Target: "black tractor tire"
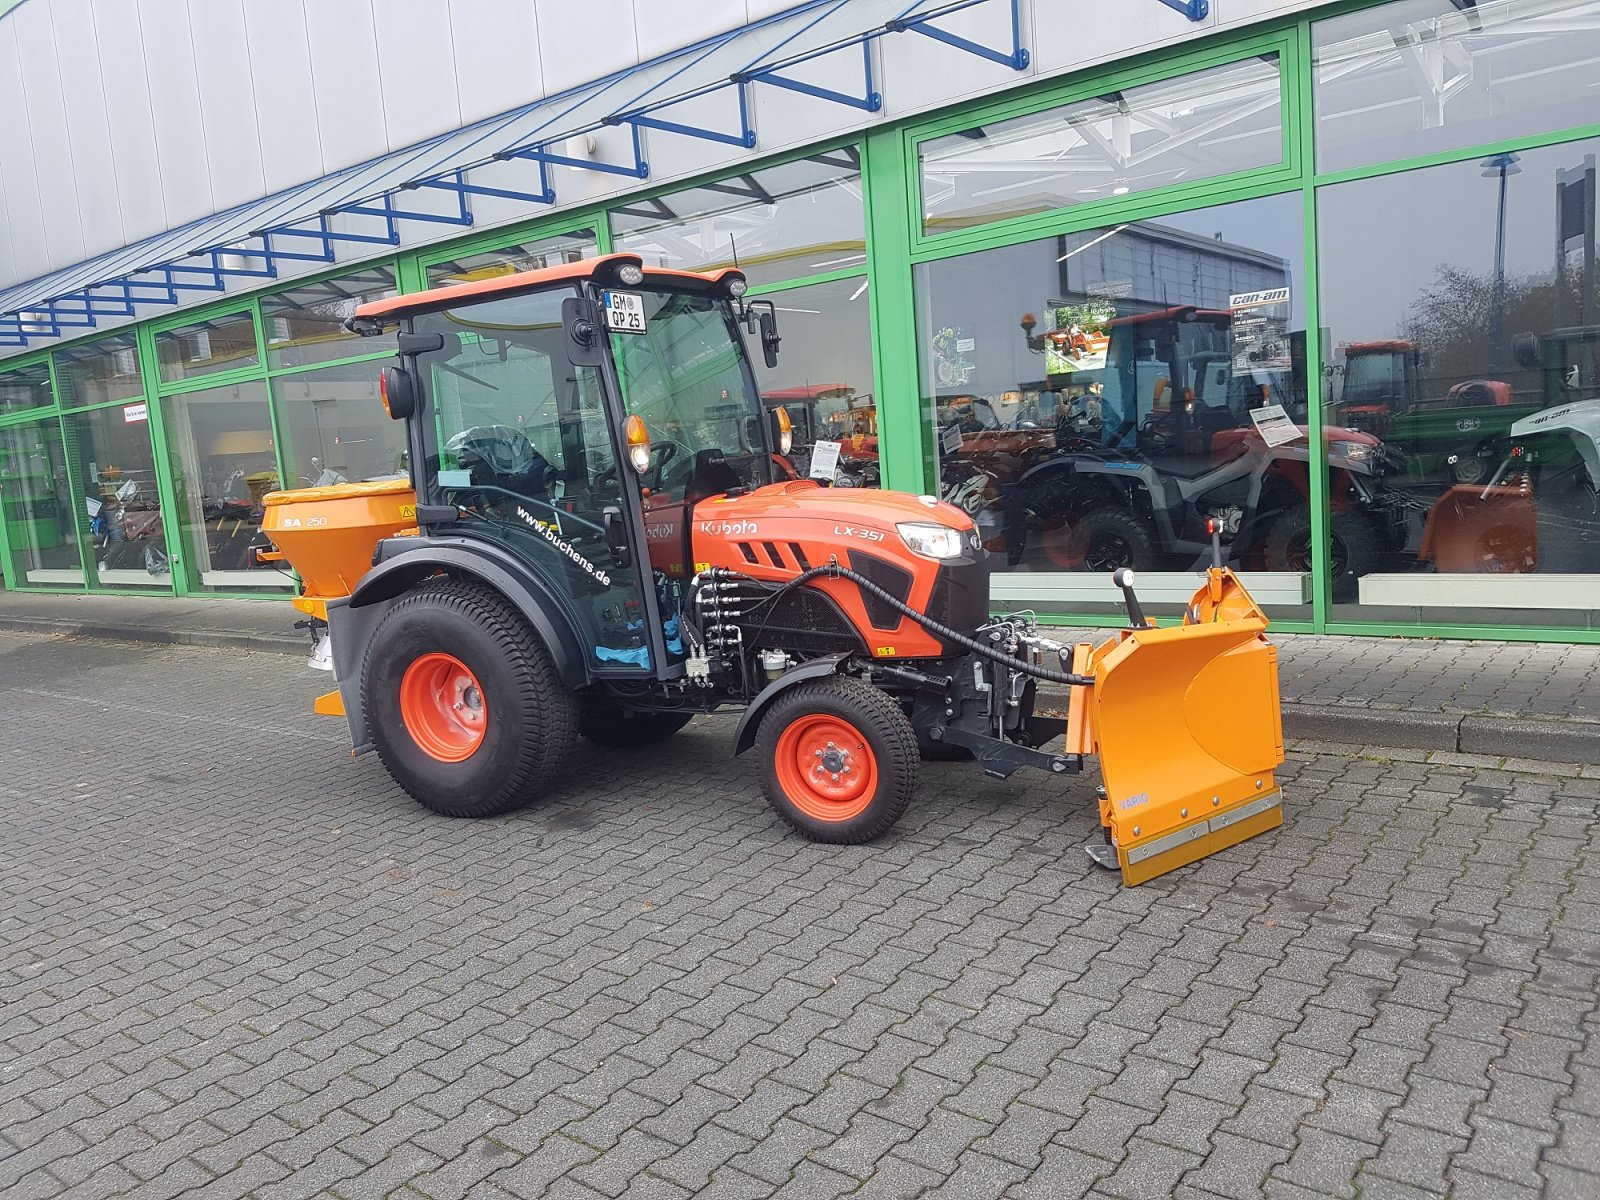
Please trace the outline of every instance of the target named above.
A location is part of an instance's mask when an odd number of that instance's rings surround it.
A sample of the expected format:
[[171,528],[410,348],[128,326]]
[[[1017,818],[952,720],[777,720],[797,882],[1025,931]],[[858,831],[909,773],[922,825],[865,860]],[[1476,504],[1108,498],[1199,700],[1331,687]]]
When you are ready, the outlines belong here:
[[[1333,602],[1351,603],[1358,598],[1358,578],[1377,569],[1381,562],[1384,542],[1370,520],[1360,513],[1333,514],[1330,530],[1330,548]],[[1313,571],[1310,514],[1304,507],[1281,512],[1269,525],[1264,541],[1264,557],[1267,570],[1303,573]]]
[[1072,530],[1070,538],[1079,569],[1107,573],[1122,567],[1144,570],[1155,568],[1159,557],[1155,541],[1146,525],[1130,512],[1116,508],[1099,508],[1087,512]]
[[790,827],[815,842],[855,844],[873,840],[892,827],[908,806],[916,790],[920,765],[916,736],[902,708],[890,695],[855,679],[835,677],[797,685],[777,697],[761,718],[755,746],[762,762],[764,792],[770,804]]
[[622,749],[651,746],[663,741],[686,726],[695,714],[674,712],[630,713],[619,703],[609,697],[585,694],[581,699],[578,732],[581,737],[599,746]]
[[[557,781],[577,738],[578,696],[564,688],[545,646],[514,607],[494,589],[476,582],[438,579],[425,582],[397,600],[375,629],[361,667],[361,690],[373,743],[389,774],[416,800],[439,815],[481,819],[523,807]],[[403,716],[402,691],[414,667],[420,672],[430,663],[453,660],[470,674],[482,725],[477,744],[458,759],[446,761],[424,746],[427,734],[409,729]],[[429,690],[413,683],[408,689],[413,712]]]

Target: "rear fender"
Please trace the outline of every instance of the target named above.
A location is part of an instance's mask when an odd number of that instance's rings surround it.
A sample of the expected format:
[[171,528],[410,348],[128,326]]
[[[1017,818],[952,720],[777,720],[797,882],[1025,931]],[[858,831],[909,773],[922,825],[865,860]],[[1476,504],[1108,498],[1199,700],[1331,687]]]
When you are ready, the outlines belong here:
[[[347,603],[350,609],[359,610],[397,597],[422,580],[439,573],[479,580],[502,594],[526,619],[545,646],[565,687],[575,691],[593,682],[583,644],[571,617],[549,584],[517,558],[496,546],[465,540],[425,539],[403,539],[417,544],[415,548],[406,547],[399,553],[393,553],[393,542],[379,544],[380,557],[388,550],[392,555],[365,575]],[[335,638],[335,655],[342,653]]]
[[850,654],[837,653],[810,660],[792,669],[767,686],[756,696],[743,715],[735,734],[734,755],[739,755],[750,749],[754,744],[761,719],[774,700],[792,687],[811,680],[837,675]]

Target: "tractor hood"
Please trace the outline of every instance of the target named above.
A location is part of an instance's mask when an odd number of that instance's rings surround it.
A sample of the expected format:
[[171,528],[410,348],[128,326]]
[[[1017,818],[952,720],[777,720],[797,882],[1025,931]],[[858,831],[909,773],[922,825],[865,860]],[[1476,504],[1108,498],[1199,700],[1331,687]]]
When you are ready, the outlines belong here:
[[[713,498],[696,505],[690,530],[695,574],[718,568],[764,583],[779,584],[831,561],[867,577],[904,603],[950,627],[970,632],[988,619],[988,560],[972,518],[958,507],[931,497],[868,489],[824,488],[811,481],[792,481],[761,488],[749,494]],[[830,623],[859,631],[863,650],[875,657],[934,658],[952,652],[927,631],[861,592],[856,584],[843,579],[816,578],[807,587],[832,600],[834,606],[808,607],[806,623]]]
[[[898,527],[902,525],[938,526],[957,532],[961,554],[978,553],[978,531],[963,510],[931,496],[911,496],[903,491],[879,491],[872,488],[825,488],[812,480],[793,480],[764,487],[740,496],[717,496],[694,506],[694,558],[700,562],[721,562],[729,557],[709,551],[714,547],[753,546],[758,558],[771,558],[759,553],[766,541],[802,546],[811,566],[822,565],[831,551],[843,560],[850,550],[885,546],[897,555],[911,550]],[[741,551],[732,557],[749,561],[750,555]]]

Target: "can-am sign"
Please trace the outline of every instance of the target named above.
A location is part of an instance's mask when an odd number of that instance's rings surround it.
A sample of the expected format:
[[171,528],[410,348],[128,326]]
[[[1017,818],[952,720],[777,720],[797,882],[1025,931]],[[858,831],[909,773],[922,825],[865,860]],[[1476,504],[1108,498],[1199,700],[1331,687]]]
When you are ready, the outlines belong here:
[[1278,288],[1261,290],[1230,296],[1229,307],[1233,309],[1247,308],[1286,303],[1290,300],[1290,288]]

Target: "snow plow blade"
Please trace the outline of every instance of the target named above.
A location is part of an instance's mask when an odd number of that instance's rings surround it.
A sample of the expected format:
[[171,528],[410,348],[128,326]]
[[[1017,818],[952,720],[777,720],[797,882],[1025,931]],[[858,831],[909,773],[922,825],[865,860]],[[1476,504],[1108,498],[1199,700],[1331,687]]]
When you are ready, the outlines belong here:
[[1182,626],[1131,628],[1098,647],[1080,646],[1077,659],[1096,680],[1093,686],[1073,689],[1067,748],[1098,754],[1103,782],[1099,813],[1126,884],[1136,885],[1282,824],[1282,797],[1273,772],[1284,760],[1276,649],[1264,636],[1268,621],[1230,570],[1214,568],[1191,602]]

